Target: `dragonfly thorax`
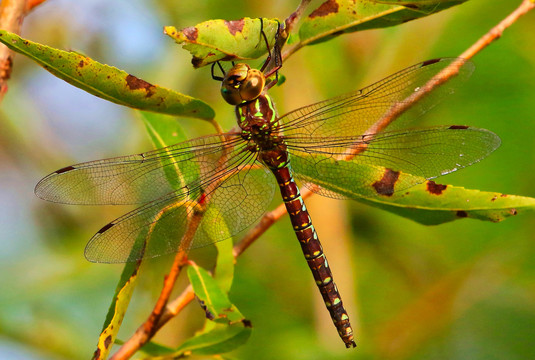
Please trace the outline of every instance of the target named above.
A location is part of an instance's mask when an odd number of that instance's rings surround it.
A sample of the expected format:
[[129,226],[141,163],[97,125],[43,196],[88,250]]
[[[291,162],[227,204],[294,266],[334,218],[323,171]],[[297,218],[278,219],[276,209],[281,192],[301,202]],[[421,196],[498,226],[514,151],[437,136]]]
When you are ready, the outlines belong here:
[[226,102],[232,105],[238,105],[242,103],[254,100],[264,91],[265,79],[264,74],[259,70],[250,68],[247,64],[239,63],[232,67],[225,75],[222,82],[221,93]]
[[238,124],[242,130],[242,138],[250,143],[249,149],[255,152],[274,151],[285,151],[285,146],[279,134],[279,124],[274,106],[271,99],[268,95],[260,95],[254,101],[250,101],[236,106],[236,113],[238,120]]

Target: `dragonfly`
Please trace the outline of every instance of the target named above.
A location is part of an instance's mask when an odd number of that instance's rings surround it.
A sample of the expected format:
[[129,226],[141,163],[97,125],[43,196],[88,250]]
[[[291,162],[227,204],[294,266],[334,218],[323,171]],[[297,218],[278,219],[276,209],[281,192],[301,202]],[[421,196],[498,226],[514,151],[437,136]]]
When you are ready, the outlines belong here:
[[[101,263],[123,263],[201,247],[229,238],[256,222],[267,210],[278,187],[303,253],[335,326],[346,347],[355,347],[354,333],[317,234],[296,181],[318,194],[337,199],[347,198],[343,190],[349,183],[360,189],[360,196],[366,198],[387,197],[430,179],[452,172],[477,162],[499,147],[500,137],[488,130],[462,125],[451,125],[412,129],[406,127],[409,121],[433,107],[439,99],[455,90],[455,82],[445,82],[430,92],[426,88],[439,72],[453,65],[461,65],[455,78],[464,79],[474,70],[471,63],[459,58],[441,58],[416,64],[359,90],[297,109],[278,117],[274,102],[266,91],[274,85],[281,63],[266,61],[260,70],[243,63],[236,64],[226,72],[220,66],[224,76],[214,78],[221,81],[221,92],[224,99],[235,108],[238,126],[229,132],[201,137],[159,149],[137,154],[81,163],[65,167],[48,175],[37,184],[35,192],[38,197],[55,203],[94,205],[142,204],[138,208],[114,220],[99,230],[90,240],[85,249],[85,256],[89,261]],[[193,214],[201,214],[193,236],[186,237]],[[408,109],[395,112],[400,106]]]

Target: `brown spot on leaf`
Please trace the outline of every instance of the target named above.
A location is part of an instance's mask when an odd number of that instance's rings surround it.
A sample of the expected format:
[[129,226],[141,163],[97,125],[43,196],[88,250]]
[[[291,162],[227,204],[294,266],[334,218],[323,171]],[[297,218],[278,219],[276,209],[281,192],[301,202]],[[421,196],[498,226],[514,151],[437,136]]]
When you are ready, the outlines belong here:
[[79,60],[81,61],[78,63],[78,68],[83,68],[85,66],[85,62],[83,60]]
[[399,172],[387,168],[385,171],[381,180],[377,181],[372,184],[376,191],[379,195],[392,196],[394,192],[394,187],[399,177]]
[[126,78],[126,82],[129,89],[134,90],[143,90],[147,93],[145,97],[151,97],[154,93],[154,85],[151,84],[145,81],[134,76],[129,74]]
[[433,181],[428,181],[427,184],[427,191],[432,194],[435,195],[440,195],[444,192],[443,191],[447,189],[447,185],[438,184]]
[[493,199],[492,197],[491,202],[494,202],[497,198],[497,196],[493,196]]
[[97,351],[96,349],[93,355],[93,358],[91,359],[100,359],[100,355],[101,351],[100,348],[97,348]]
[[501,194],[500,197],[508,197],[508,195],[506,194]]
[[332,13],[337,13],[339,9],[339,5],[336,0],[327,0],[316,9],[308,16],[309,18],[322,17],[326,16]]
[[466,211],[460,210],[456,212],[457,217],[464,218],[468,217],[468,213]]
[[193,68],[197,68],[201,66],[203,61],[203,59],[195,56],[193,56],[192,61],[191,59],[192,65],[195,67]]
[[197,40],[198,36],[198,29],[195,27],[187,27],[182,30],[182,32],[186,37],[189,41],[195,42]]
[[252,328],[252,324],[250,320],[246,319],[243,319],[242,322],[244,326],[244,327],[248,328]]
[[517,215],[517,209],[515,208],[511,208],[509,211],[510,214],[513,215]]
[[110,335],[108,335],[105,340],[104,343],[105,348],[108,349],[110,345],[112,340],[112,336]]
[[238,19],[240,20],[227,21],[225,20],[224,22],[227,27],[228,28],[230,33],[234,36],[236,33],[241,32],[243,31],[244,23],[244,19]]
[[458,125],[453,125],[448,128],[448,129],[452,129],[461,130],[468,129],[469,127],[470,126]]

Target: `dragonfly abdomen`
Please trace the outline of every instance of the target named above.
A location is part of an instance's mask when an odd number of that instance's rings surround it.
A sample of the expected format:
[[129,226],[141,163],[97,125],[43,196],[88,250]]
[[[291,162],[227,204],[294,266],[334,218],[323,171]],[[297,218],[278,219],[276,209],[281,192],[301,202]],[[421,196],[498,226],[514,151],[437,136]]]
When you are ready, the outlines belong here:
[[[276,167],[269,166],[276,178],[279,185],[282,197],[287,210],[295,233],[300,243],[303,253],[334,324],[340,336],[346,345],[346,347],[356,346],[353,337],[353,331],[346,311],[343,305],[341,297],[333,280],[333,276],[328,264],[327,260],[307,209],[292,175],[288,160]],[[280,158],[286,158],[288,154],[284,154]]]

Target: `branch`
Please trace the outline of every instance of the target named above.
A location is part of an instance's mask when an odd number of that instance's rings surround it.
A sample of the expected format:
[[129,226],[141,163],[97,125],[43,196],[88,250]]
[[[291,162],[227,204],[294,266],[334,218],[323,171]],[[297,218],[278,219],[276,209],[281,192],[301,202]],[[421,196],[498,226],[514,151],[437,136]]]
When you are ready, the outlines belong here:
[[[23,19],[26,14],[27,5],[25,0],[3,0],[0,5],[0,28],[20,35],[20,30]],[[8,89],[7,81],[9,80],[13,65],[13,52],[4,45],[0,45],[0,102],[1,102]]]
[[493,42],[501,37],[504,30],[510,26],[515,22],[523,15],[524,15],[534,8],[535,8],[535,0],[523,0],[520,6],[516,9],[508,16],[470,47],[459,56],[466,59],[472,58],[475,55]]
[[285,35],[285,39],[288,38],[290,32],[291,32],[302,16],[306,8],[312,0],[301,0],[301,2],[298,7],[285,21],[285,30],[284,28]]
[[[31,10],[45,1],[46,0],[2,0],[0,3],[0,29],[6,30],[19,35],[23,19]],[[4,45],[0,45],[0,103],[9,88],[7,83],[11,75],[13,64],[13,59],[14,53]]]
[[147,343],[154,335],[159,328],[157,326],[159,323],[166,305],[170,296],[177,278],[182,268],[187,263],[187,252],[202,218],[202,213],[194,210],[190,220],[188,223],[188,228],[181,242],[184,245],[175,257],[169,273],[164,279],[164,285],[153,310],[145,322],[139,327],[131,338],[127,340],[109,360],[128,359],[141,347]]
[[[438,74],[425,85],[424,91],[419,92],[420,95],[411,98],[400,107],[393,106],[387,114],[369,129],[369,133],[372,129],[380,130],[390,123],[426,94],[431,91],[437,86],[443,83],[456,74],[463,61],[453,63],[453,64]],[[535,7],[535,0],[523,0],[522,4],[514,11],[469,48],[459,56],[468,59],[478,53],[491,43],[500,37],[505,29],[510,26],[520,17]],[[258,224],[245,235],[239,243],[234,246],[233,254],[236,259],[255,241],[276,222],[286,214],[286,209],[284,204],[280,204],[276,209],[265,214],[261,219]],[[147,333],[147,341],[162,327],[171,319],[175,316],[190,302],[194,299],[194,293],[190,284],[176,299],[168,304],[160,315],[159,321],[153,324],[151,331]],[[317,186],[312,186],[301,191],[301,196],[305,199],[313,195]],[[132,346],[129,351],[127,357],[117,357],[118,353],[111,359],[124,359],[132,355],[142,344],[136,347],[136,342],[132,341]],[[123,347],[134,338],[133,336]],[[356,152],[350,156],[356,155]]]
[[40,5],[46,1],[47,0],[27,0],[26,13],[28,13],[36,7]]

